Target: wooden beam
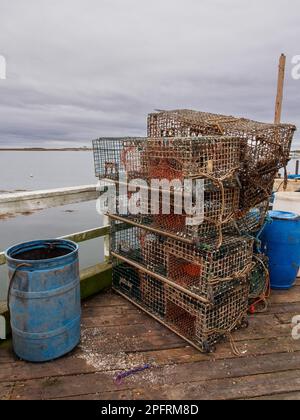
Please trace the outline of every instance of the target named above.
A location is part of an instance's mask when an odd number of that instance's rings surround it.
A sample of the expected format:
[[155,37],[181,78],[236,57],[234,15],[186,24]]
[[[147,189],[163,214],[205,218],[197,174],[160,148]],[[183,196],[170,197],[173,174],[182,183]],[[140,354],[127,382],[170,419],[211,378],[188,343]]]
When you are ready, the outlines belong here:
[[107,225],[102,227],[89,230],[69,235],[59,238],[60,239],[64,239],[73,241],[77,243],[85,242],[86,241],[109,235],[110,231],[110,226]]
[[277,89],[277,93],[275,109],[275,124],[281,124],[282,106],[283,99],[284,83],[285,75],[286,57],[283,53],[280,57],[279,63],[278,80]]
[[82,202],[94,200],[98,198],[99,194],[96,189],[96,185],[88,185],[84,186],[70,187],[48,190],[6,194],[0,194],[0,215],[12,214],[45,209],[45,208],[56,207]]

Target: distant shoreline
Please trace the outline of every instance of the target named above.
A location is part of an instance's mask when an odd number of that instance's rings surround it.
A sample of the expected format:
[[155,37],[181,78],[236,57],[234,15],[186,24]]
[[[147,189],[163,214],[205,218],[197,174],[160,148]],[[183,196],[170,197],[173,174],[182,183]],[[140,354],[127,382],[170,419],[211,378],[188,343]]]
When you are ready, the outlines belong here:
[[26,152],[46,152],[53,151],[55,152],[60,151],[65,152],[74,151],[78,152],[85,151],[92,151],[92,148],[84,147],[80,148],[0,148],[0,152],[3,151],[7,151]]

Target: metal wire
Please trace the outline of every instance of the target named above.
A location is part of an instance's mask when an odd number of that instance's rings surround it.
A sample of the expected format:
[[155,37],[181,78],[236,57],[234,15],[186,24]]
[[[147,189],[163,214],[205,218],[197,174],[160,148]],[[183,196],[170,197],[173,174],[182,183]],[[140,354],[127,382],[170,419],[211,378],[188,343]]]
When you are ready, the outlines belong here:
[[209,135],[234,136],[244,140],[245,149],[242,158],[243,163],[240,169],[239,175],[241,180],[242,190],[240,208],[244,210],[252,207],[268,198],[272,191],[274,180],[279,169],[286,167],[289,157],[293,136],[296,129],[295,125],[283,124],[267,124],[253,121],[242,118],[200,112],[188,110],[176,110],[149,114],[148,119],[148,137],[157,137],[190,136],[196,138]]
[[220,250],[206,250],[151,232],[146,229],[128,224],[118,224],[112,223],[111,236],[111,249],[114,254],[124,257],[128,260],[139,264],[149,270],[166,278],[200,296],[214,303],[217,296],[229,290],[246,281],[247,274],[252,267],[253,240],[246,237],[226,236]]
[[240,326],[247,311],[249,287],[246,283],[219,295],[214,305],[204,303],[196,298],[193,298],[183,291],[180,291],[168,284],[127,264],[114,259],[113,264],[113,284],[114,288],[146,310],[149,313],[158,318],[165,325],[192,343],[203,352],[207,352],[214,351],[214,345],[221,340],[228,337],[232,330]]

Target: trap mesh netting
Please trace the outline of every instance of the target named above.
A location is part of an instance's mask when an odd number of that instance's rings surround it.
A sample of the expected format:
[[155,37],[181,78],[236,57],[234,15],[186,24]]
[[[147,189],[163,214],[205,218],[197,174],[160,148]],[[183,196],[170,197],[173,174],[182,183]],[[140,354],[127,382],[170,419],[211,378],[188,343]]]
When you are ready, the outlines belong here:
[[146,177],[145,168],[144,151],[147,138],[100,138],[93,141],[93,148],[95,171],[95,175],[100,179],[104,179],[119,180],[119,178],[126,175],[130,179],[141,178]]
[[148,119],[148,137],[170,137],[179,136],[198,137],[210,135],[233,136],[244,140],[246,145],[243,157],[243,164],[239,173],[244,193],[241,196],[241,201],[240,205],[241,209],[248,209],[254,206],[268,197],[272,191],[274,180],[279,169],[286,167],[289,157],[293,136],[296,129],[295,125],[283,124],[269,124],[252,121],[247,119],[188,110],[177,110],[173,111],[166,111],[149,114]]
[[228,334],[245,323],[249,291],[249,286],[245,283],[218,295],[214,305],[202,301],[195,296],[191,296],[188,291],[180,290],[174,286],[126,263],[114,258],[113,263],[113,288],[132,301],[189,342],[203,352],[210,352],[215,350],[215,344],[224,338],[228,338]]
[[148,138],[145,153],[145,160],[148,167],[149,178],[167,179],[171,180],[176,179],[209,177],[219,179],[232,176],[239,168],[243,159],[244,143],[240,138],[217,136],[209,136],[198,138],[179,137],[171,138]]
[[213,303],[218,295],[233,288],[247,280],[247,276],[252,267],[252,260],[253,240],[246,237],[226,236],[220,250],[205,250],[167,237],[127,223],[120,223],[112,222],[111,229],[111,248],[113,255],[121,257],[127,261],[132,262],[187,289]]
[[268,265],[269,261],[268,262],[268,257],[263,254],[254,255],[254,264],[253,268],[250,273],[249,278],[250,290],[249,299],[256,299],[262,296],[268,292],[270,278],[269,277]]
[[262,123],[242,118],[188,110],[176,110],[149,114],[148,119],[148,137],[198,137],[211,135],[235,136],[238,138],[245,139],[247,143],[247,149],[245,155],[245,160],[251,168],[255,170],[260,169],[268,172],[271,167],[279,169],[284,166],[289,159],[290,149],[296,126],[288,124],[278,124],[280,125]]
[[[163,209],[162,202],[162,191],[144,190],[137,193],[129,193],[125,196],[119,196],[114,214],[118,215],[120,220],[153,230],[155,232],[175,238],[179,239],[189,244],[197,244],[208,247],[218,249],[222,244],[224,234],[235,234],[256,236],[264,224],[269,205],[268,201],[259,204],[246,213],[238,210],[239,194],[239,188],[233,183],[226,183],[222,192],[208,181],[206,182],[203,196],[204,202],[201,206],[201,214],[196,214],[186,213],[184,199],[182,195],[177,197],[177,193],[168,194],[169,199],[167,209]],[[192,207],[198,208],[192,198],[191,203]],[[134,212],[132,212],[132,206],[130,199],[136,207]],[[165,214],[163,210],[167,210]]]
[[115,180],[126,174],[129,179],[137,178],[148,179],[165,179],[169,180],[191,178],[205,178],[220,179],[232,177],[240,167],[244,149],[244,141],[239,138],[215,136],[216,137],[190,138],[168,138],[164,139],[144,138],[101,138],[93,141],[95,173],[98,178],[106,178]]

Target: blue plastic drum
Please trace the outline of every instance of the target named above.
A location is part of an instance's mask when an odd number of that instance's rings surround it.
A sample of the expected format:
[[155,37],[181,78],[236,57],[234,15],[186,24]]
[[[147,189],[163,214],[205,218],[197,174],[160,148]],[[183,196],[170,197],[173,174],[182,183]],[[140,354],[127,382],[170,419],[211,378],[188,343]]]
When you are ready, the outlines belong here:
[[272,221],[272,222],[266,225],[261,237],[262,243],[262,250],[269,258],[269,263],[271,286],[274,289],[290,289],[294,284],[296,280],[300,265],[300,216],[294,213],[278,211],[272,211],[268,213]]
[[8,295],[8,305],[10,310],[14,352],[22,359],[32,362],[42,362],[55,359],[71,351],[80,341],[81,310],[78,247],[75,243],[63,240],[48,240],[46,241],[35,241],[15,246],[7,250],[6,255],[10,280],[10,287]]

